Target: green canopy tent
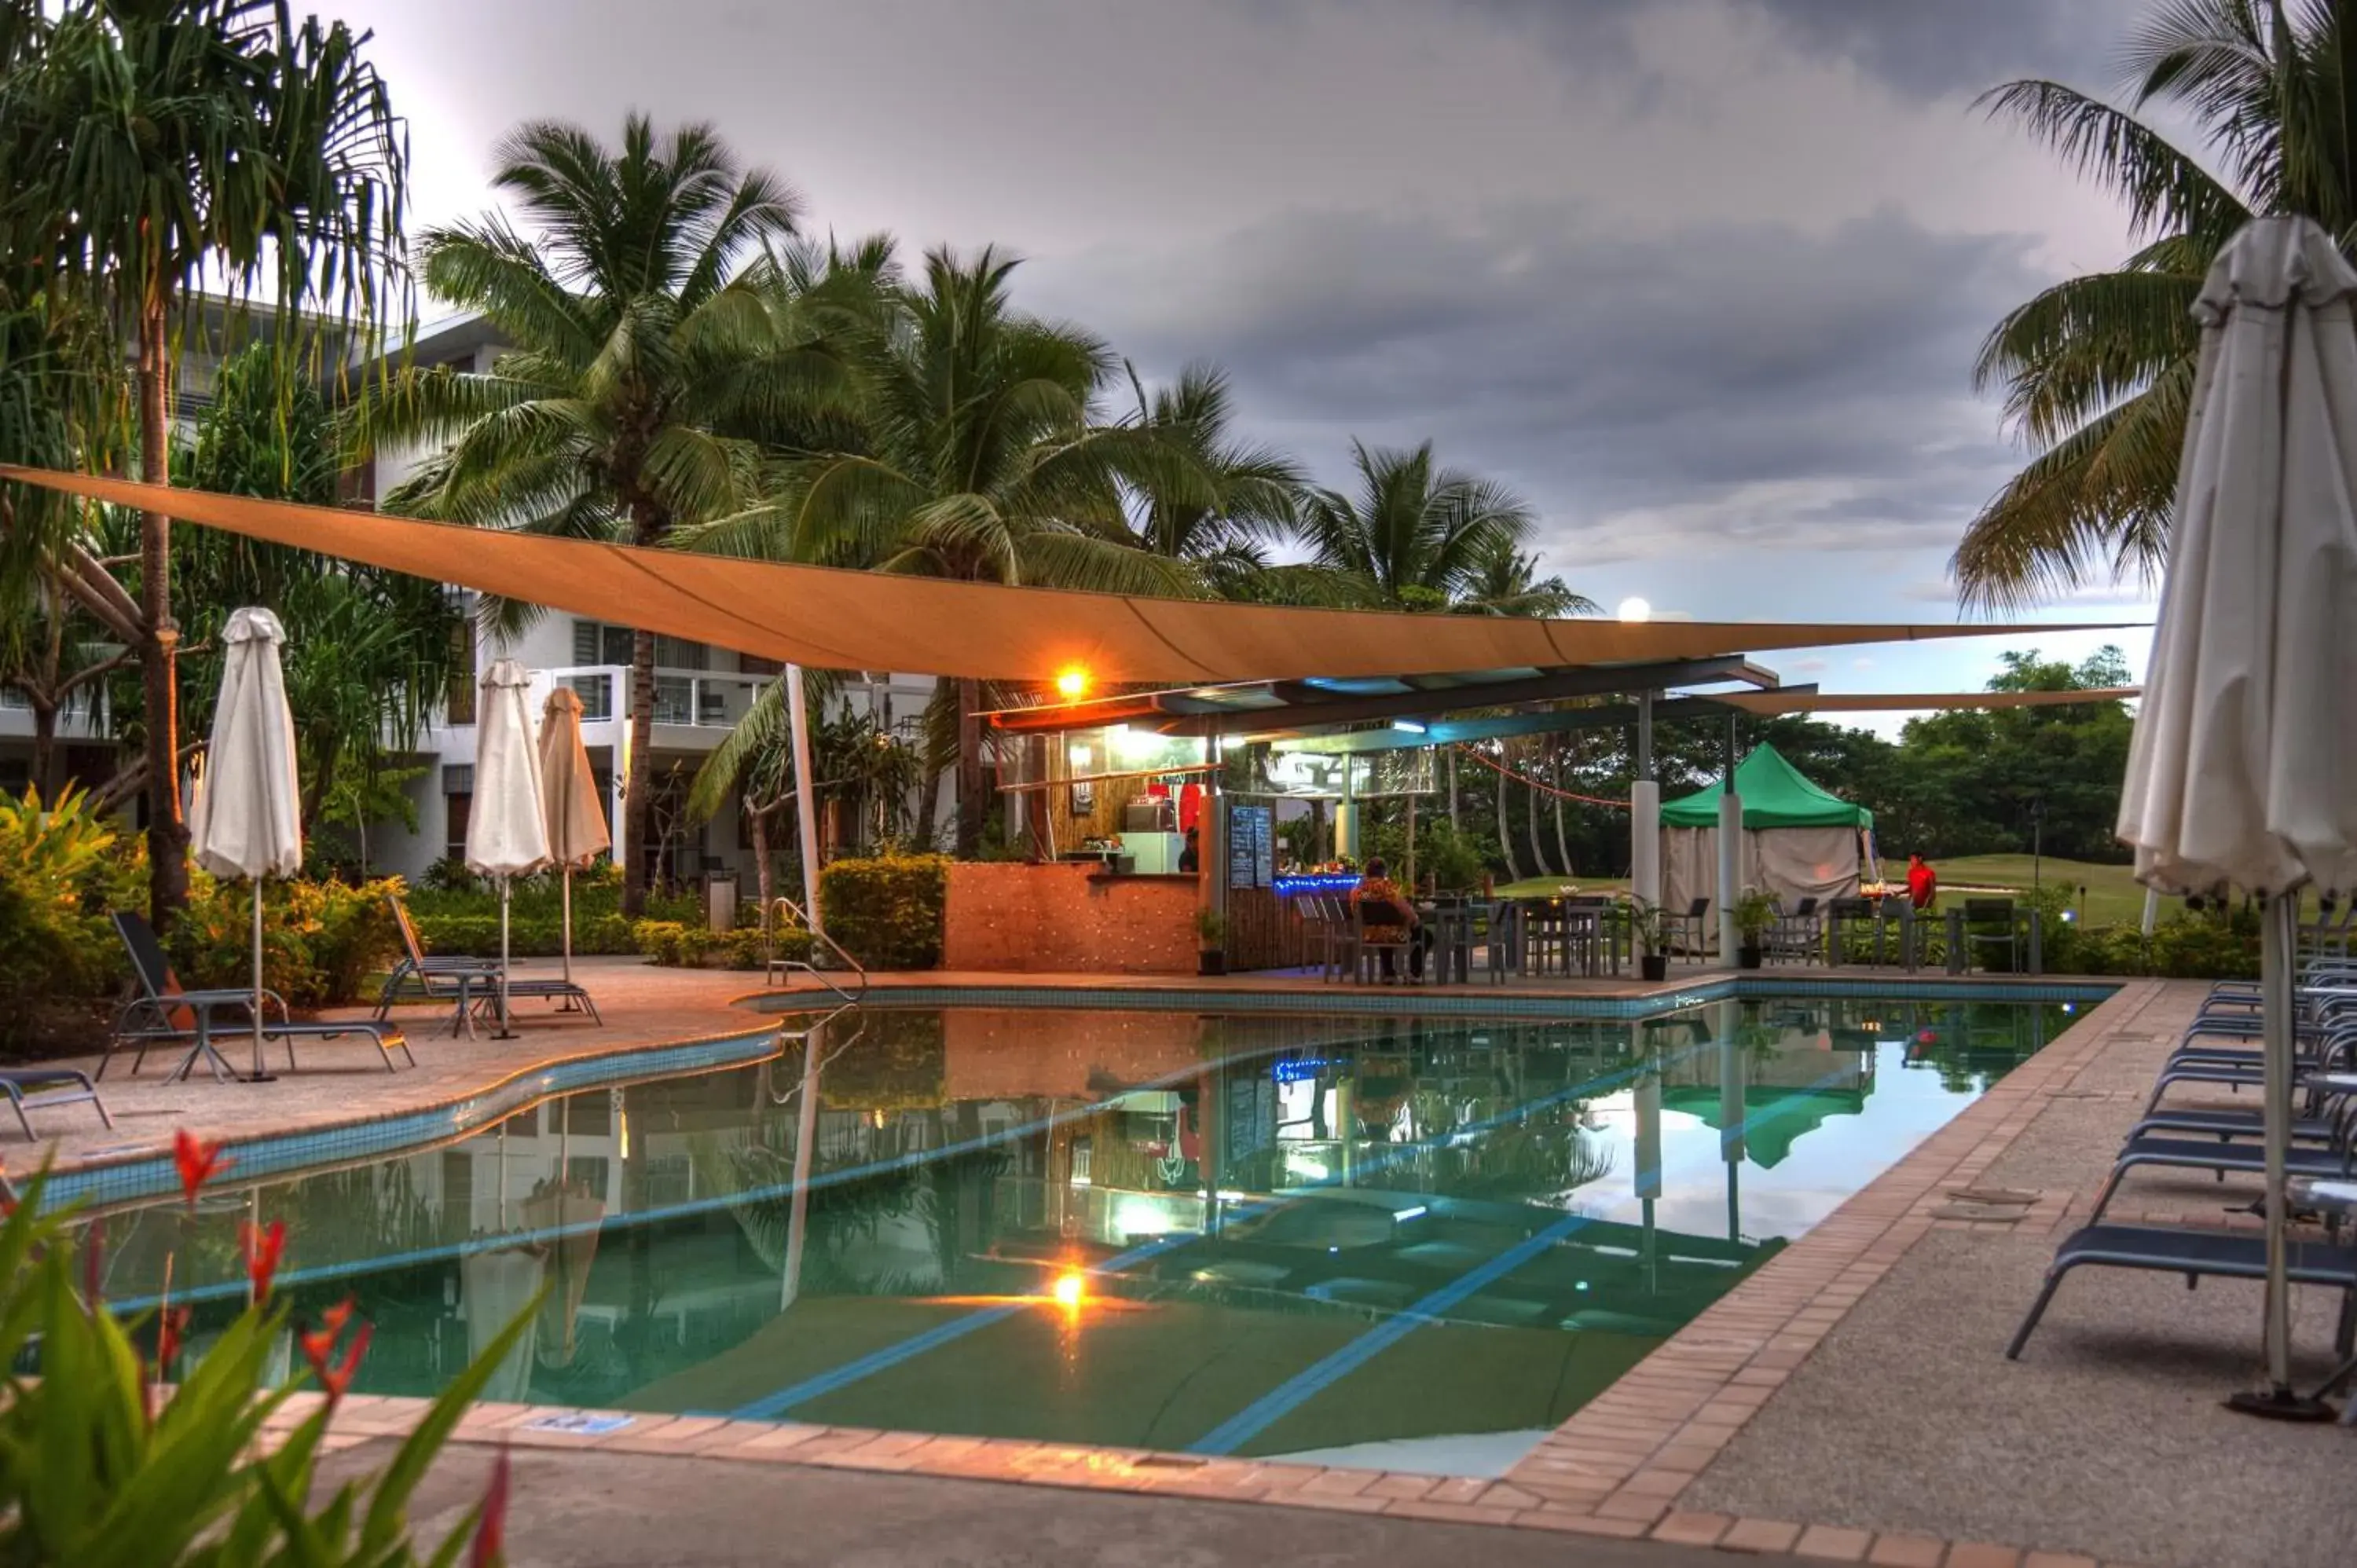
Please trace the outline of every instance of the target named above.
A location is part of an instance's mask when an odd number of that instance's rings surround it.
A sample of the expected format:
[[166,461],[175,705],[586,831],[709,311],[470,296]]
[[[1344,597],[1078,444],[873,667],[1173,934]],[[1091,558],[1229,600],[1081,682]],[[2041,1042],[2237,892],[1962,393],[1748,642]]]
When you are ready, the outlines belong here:
[[[1873,814],[1866,807],[1831,794],[1801,773],[1771,746],[1758,746],[1736,767],[1735,786],[1742,803],[1743,843],[1739,864],[1739,883],[1779,896],[1789,904],[1810,896],[1823,900],[1857,894],[1865,860],[1861,840],[1871,832]],[[1664,906],[1681,913],[1697,897],[1717,899],[1717,825],[1721,789],[1711,787],[1661,806]]]

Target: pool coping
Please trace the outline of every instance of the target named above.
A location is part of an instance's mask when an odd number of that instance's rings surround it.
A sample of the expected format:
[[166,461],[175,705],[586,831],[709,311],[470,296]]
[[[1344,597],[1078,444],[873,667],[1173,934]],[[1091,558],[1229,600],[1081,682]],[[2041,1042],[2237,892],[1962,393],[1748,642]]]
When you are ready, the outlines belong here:
[[[1680,1510],[1676,1499],[1879,1280],[1936,1225],[1944,1189],[1975,1182],[2043,1111],[2050,1093],[2100,1055],[2121,1023],[2165,993],[2167,982],[2131,980],[2106,985],[2104,999],[1580,1409],[1500,1478],[1455,1477],[1020,1440],[522,1404],[479,1404],[460,1423],[453,1441],[764,1462],[1200,1498],[1719,1547],[1731,1551],[1964,1568],[2093,1564],[2092,1559],[2026,1552],[2007,1545]],[[428,1405],[425,1400],[381,1396],[349,1400],[335,1416],[336,1432],[359,1437],[406,1434]],[[596,1414],[625,1418],[619,1429],[592,1435],[549,1428],[550,1418]],[[299,1396],[273,1419],[281,1432],[316,1409],[317,1395]],[[2064,1194],[2032,1211],[2029,1223],[2057,1224],[2076,1196]],[[1986,996],[1999,987],[1976,982],[1968,993]]]

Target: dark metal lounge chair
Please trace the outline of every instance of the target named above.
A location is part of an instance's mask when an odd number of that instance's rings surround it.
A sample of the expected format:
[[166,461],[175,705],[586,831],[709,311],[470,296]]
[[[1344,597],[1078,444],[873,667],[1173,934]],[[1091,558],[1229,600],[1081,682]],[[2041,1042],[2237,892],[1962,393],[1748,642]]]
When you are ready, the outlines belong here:
[[[131,1071],[135,1077],[149,1047],[188,1044],[188,1053],[167,1079],[186,1076],[203,1058],[220,1080],[232,1070],[213,1044],[217,1036],[252,1036],[255,999],[252,988],[187,991],[181,989],[162,947],[145,917],[131,911],[115,911],[111,918],[132,964],[135,993],[117,1012],[97,1076],[101,1078],[116,1049],[135,1048]],[[377,1047],[389,1072],[394,1069],[393,1051],[415,1064],[402,1030],[366,1021],[296,1023],[290,1020],[284,997],[264,991],[264,1037],[285,1041],[290,1069],[294,1067],[296,1038],[325,1041],[350,1036],[367,1039]],[[215,1015],[225,1008],[231,1014],[225,1026]],[[272,1003],[276,1005],[277,1019],[268,1017]]]
[[[2132,1137],[2124,1148],[2089,1214],[2090,1224],[2099,1219],[2127,1171],[2144,1165],[2215,1171],[2222,1180],[2227,1173],[2265,1174],[2264,1151],[2262,1147],[2224,1142],[2147,1136]],[[2287,1172],[2293,1176],[2340,1178],[2352,1174],[2352,1154],[2345,1146],[2327,1149],[2295,1147],[2287,1152]]]
[[[2261,1279],[2266,1276],[2266,1241],[2264,1236],[2179,1227],[2088,1225],[2066,1239],[2058,1250],[2040,1291],[2005,1353],[2018,1359],[2066,1273],[2079,1266],[2104,1266],[2184,1273],[2190,1289],[2203,1276]],[[2341,1288],[2344,1294],[2334,1344],[2346,1356],[2357,1333],[2357,1248],[2323,1241],[2295,1242],[2288,1247],[2288,1277],[2293,1283]]]
[[[57,1068],[0,1069],[0,1092],[5,1095],[28,1140],[37,1139],[27,1111],[87,1101],[94,1107],[105,1127],[112,1129],[113,1121],[98,1094],[90,1075],[78,1069]],[[13,1199],[13,1192],[0,1194]]]
[[[471,1012],[485,1002],[496,1005],[501,988],[502,966],[497,958],[426,954],[402,898],[388,895],[404,946],[404,956],[396,962],[381,993],[375,1016],[382,1021],[395,1004],[403,1000],[449,1001],[454,1004],[452,1034],[471,1028]],[[520,977],[506,975],[505,993],[511,1002],[522,998],[541,998],[579,1003],[595,1024],[603,1025],[591,994],[578,983],[558,977]]]

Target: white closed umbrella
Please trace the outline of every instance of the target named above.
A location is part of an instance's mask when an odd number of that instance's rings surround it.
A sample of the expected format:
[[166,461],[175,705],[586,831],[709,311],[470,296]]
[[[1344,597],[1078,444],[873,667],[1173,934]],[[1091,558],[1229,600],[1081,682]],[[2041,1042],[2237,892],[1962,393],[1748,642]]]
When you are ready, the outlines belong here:
[[2229,883],[2265,896],[2263,971],[2267,1263],[2265,1391],[2235,1396],[2237,1408],[2295,1417],[2330,1412],[2290,1390],[2285,1183],[2292,1097],[2292,932],[2299,890],[2311,882],[2331,891],[2357,887],[2357,329],[2350,309],[2357,275],[2319,226],[2304,219],[2266,218],[2244,227],[2217,257],[2195,307],[2203,338],[2175,504],[2170,564],[2135,734],[2118,832],[2135,849],[2138,878],[2163,892],[2208,892]]
[[499,1001],[501,1038],[510,1037],[507,972],[510,961],[510,908],[512,878],[545,867],[550,858],[542,805],[541,771],[528,705],[529,673],[515,660],[495,660],[481,678],[481,698],[478,709],[476,768],[465,858],[469,870],[499,879],[501,903],[501,940]]
[[266,608],[242,607],[232,611],[222,634],[226,660],[200,787],[196,789],[190,819],[191,846],[199,865],[217,877],[245,877],[253,883],[253,1081],[268,1081],[264,1061],[262,878],[292,875],[300,870],[303,850],[294,725],[285,690],[279,650],[285,635],[276,617]]
[[569,983],[572,931],[570,883],[572,874],[611,847],[604,800],[591,769],[580,732],[581,701],[570,687],[559,686],[551,692],[544,704],[539,744],[543,814],[549,857],[563,872],[563,976]]

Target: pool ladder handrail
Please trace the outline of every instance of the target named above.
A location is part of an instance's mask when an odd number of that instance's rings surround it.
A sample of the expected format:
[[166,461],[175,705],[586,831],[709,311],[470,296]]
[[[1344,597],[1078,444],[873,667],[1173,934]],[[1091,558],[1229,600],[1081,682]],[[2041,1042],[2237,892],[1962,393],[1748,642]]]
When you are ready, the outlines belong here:
[[[816,1020],[797,1030],[780,1026],[775,1036],[775,1053],[770,1060],[782,1059],[790,1044],[800,1044],[805,1054],[823,1048],[826,1029],[845,1013],[856,1011],[857,1003],[846,1000]],[[863,1014],[849,1036],[827,1051],[820,1062],[829,1061],[864,1038],[868,1018]],[[800,1079],[780,1093],[772,1087],[766,1090],[771,1104],[781,1107],[791,1102],[802,1085]]]
[[[870,977],[863,963],[822,929],[815,928],[804,911],[791,897],[780,893],[762,908],[765,985],[776,984],[797,970],[807,973],[846,1004],[854,1004],[863,999],[870,986]],[[813,943],[823,943],[857,976],[857,993],[846,991],[809,961],[780,958],[775,951],[775,919],[780,914],[790,918],[811,934]]]

